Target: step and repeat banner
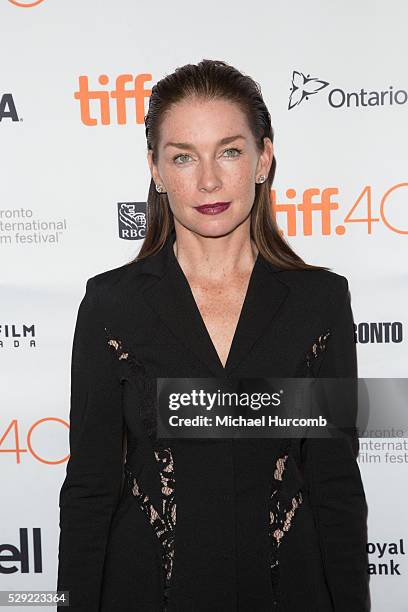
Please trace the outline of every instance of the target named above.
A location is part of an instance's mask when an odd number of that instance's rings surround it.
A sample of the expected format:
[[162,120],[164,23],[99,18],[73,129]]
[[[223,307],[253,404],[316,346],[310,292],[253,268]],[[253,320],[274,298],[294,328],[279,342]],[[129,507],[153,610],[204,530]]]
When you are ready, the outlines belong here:
[[[360,377],[399,379],[407,378],[408,350],[405,334],[408,314],[408,152],[407,4],[402,1],[328,3],[323,1],[238,3],[207,0],[205,4],[157,1],[147,5],[126,0],[115,2],[104,0],[0,0],[0,247],[1,269],[0,347],[1,370],[0,453],[1,494],[0,515],[0,590],[51,590],[56,588],[59,508],[58,497],[68,458],[70,363],[73,332],[78,308],[88,277],[126,263],[139,252],[146,228],[146,200],[150,177],[146,156],[144,120],[153,84],[179,66],[206,58],[224,60],[251,76],[260,84],[275,129],[276,178],[272,195],[278,223],[293,248],[309,263],[327,266],[348,278],[354,315]],[[368,567],[373,612],[407,611],[408,546],[407,439],[389,423],[389,428],[360,439],[359,463],[369,507]],[[404,403],[403,387],[390,383],[383,411],[395,403]]]

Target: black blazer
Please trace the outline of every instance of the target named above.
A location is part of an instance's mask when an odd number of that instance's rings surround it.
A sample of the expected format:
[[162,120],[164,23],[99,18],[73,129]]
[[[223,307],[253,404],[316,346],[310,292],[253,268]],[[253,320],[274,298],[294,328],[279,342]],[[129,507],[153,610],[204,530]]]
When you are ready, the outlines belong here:
[[70,590],[71,610],[86,612],[155,612],[161,610],[184,612],[267,612],[366,612],[369,608],[367,541],[367,505],[357,460],[358,440],[356,435],[339,439],[275,439],[159,440],[155,431],[154,393],[156,377],[357,377],[357,368],[353,321],[346,277],[324,270],[281,271],[258,254],[226,365],[222,365],[199,312],[187,280],[173,252],[174,230],[161,251],[154,256],[90,277],[78,313],[72,352],[70,427],[70,456],[60,494],[60,525],[58,590]]

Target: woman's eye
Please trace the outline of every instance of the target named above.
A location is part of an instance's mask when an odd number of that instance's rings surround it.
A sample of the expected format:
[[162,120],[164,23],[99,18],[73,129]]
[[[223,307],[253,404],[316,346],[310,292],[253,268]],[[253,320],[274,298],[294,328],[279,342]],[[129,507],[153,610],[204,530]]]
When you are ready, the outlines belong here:
[[241,150],[236,148],[230,148],[223,152],[225,153],[229,151],[233,151],[237,152],[237,155],[229,156],[226,157],[237,157],[241,154]]
[[[227,155],[226,157],[234,158],[239,156],[242,152],[241,149],[235,148],[229,148],[224,151],[224,154],[232,151],[236,153],[236,155]],[[184,162],[182,158],[188,158],[191,156],[187,154],[180,154],[173,158],[174,162],[178,164],[179,165],[183,164]]]
[[[188,154],[181,154],[174,157],[174,161],[177,163],[178,163],[177,160],[181,159],[179,158],[190,157]],[[183,163],[182,161],[181,163]]]

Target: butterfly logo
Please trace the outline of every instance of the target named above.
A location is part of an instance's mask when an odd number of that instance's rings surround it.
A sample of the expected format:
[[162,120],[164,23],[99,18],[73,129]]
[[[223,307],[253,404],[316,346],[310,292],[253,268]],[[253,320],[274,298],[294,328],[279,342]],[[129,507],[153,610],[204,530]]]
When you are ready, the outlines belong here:
[[289,100],[288,110],[290,110],[301,103],[305,98],[308,100],[310,96],[317,93],[329,85],[328,82],[315,78],[310,77],[310,75],[305,76],[302,72],[293,71],[291,92]]

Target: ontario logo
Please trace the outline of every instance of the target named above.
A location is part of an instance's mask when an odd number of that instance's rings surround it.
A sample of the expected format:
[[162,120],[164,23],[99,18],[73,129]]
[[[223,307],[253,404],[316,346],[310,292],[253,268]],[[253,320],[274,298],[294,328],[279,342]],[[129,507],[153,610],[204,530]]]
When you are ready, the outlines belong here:
[[406,89],[399,89],[395,90],[392,84],[385,90],[378,91],[374,90],[368,91],[362,87],[359,91],[347,91],[339,87],[329,88],[330,84],[329,82],[298,71],[293,71],[289,99],[288,110],[291,110],[305,101],[325,90],[327,91],[327,102],[329,106],[335,109],[342,108],[371,107],[399,105],[403,105],[407,103],[408,99],[408,93]]

